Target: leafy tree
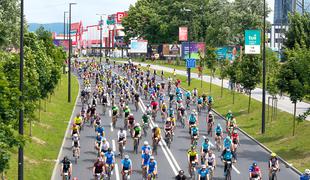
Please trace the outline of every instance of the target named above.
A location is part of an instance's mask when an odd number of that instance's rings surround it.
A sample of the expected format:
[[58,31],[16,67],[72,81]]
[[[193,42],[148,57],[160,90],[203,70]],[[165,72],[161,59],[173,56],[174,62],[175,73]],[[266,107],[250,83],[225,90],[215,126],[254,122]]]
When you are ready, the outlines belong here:
[[279,79],[277,84],[279,89],[283,92],[285,92],[289,95],[290,99],[294,105],[293,131],[293,137],[295,134],[295,129],[296,107],[296,103],[302,100],[305,96],[310,94],[310,62],[309,64],[310,50],[307,48],[295,48],[297,49],[287,50],[288,58],[287,62],[281,66],[280,72],[278,76]]
[[207,66],[210,70],[211,71],[210,78],[210,90],[209,90],[211,94],[212,80],[212,79],[214,75],[216,68],[217,61],[216,59],[215,48],[207,47],[206,54],[206,62]]
[[221,60],[219,61],[220,67],[220,71],[221,87],[221,98],[223,95],[223,80],[227,77],[228,73],[228,69],[229,61],[227,60]]
[[240,62],[238,76],[237,76],[239,80],[241,85],[247,90],[249,91],[249,96],[248,113],[250,112],[251,98],[251,92],[256,86],[260,81],[261,77],[261,60],[260,56],[254,55],[245,55],[242,61]]
[[232,92],[233,96],[233,103],[234,105],[235,95],[235,83],[237,83],[238,82],[237,73],[239,67],[240,61],[238,60],[233,61],[229,66],[228,64],[227,70],[227,74],[229,78],[230,82],[230,88]]

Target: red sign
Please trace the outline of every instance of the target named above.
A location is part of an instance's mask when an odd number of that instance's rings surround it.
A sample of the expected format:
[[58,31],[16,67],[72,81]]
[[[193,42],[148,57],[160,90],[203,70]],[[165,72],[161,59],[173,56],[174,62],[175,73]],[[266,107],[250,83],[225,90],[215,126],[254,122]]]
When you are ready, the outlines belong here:
[[179,41],[187,41],[188,39],[188,28],[186,27],[179,27]]
[[117,12],[116,17],[117,22],[119,25],[122,21],[122,18],[126,16],[125,12]]
[[78,30],[80,26],[80,23],[71,23],[71,30],[73,31],[74,30]]

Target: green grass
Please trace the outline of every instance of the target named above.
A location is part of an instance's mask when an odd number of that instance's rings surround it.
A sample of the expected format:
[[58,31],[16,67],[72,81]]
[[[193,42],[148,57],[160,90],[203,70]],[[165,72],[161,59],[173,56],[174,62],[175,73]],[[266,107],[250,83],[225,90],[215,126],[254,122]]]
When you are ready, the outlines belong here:
[[[248,96],[239,93],[235,93],[235,104],[232,104],[232,96],[231,91],[224,89],[223,94],[223,98],[221,98],[221,87],[212,84],[212,93],[209,92],[209,83],[203,82],[203,87],[201,88],[200,80],[192,79],[190,88],[187,84],[187,76],[176,75],[181,81],[182,88],[193,90],[193,87],[197,87],[199,93],[204,92],[213,96],[215,101],[214,108],[216,111],[224,115],[230,110],[236,115],[237,122],[240,127],[249,134],[283,158],[294,165],[298,169],[303,172],[305,168],[310,168],[310,130],[309,132],[310,125],[310,121],[300,122],[298,125],[296,121],[296,130],[295,136],[292,136],[293,116],[288,113],[277,109],[277,119],[272,122],[270,120],[266,122],[266,132],[263,136],[261,133],[261,102],[251,99],[251,109],[248,115]],[[165,72],[165,77],[172,76],[172,74]]]
[[[66,75],[62,75],[61,83],[59,83],[54,95],[52,95],[51,102],[47,101],[46,106],[46,112],[44,112],[45,106],[44,100],[42,102],[41,109],[41,121],[33,123],[32,130],[32,137],[40,139],[38,140],[32,140],[25,145],[24,149],[25,156],[24,163],[24,180],[43,179],[50,179],[60,148],[68,122],[70,118],[75,102],[78,91],[78,82],[74,75],[72,81],[72,102],[70,103],[67,102],[67,84],[68,80]],[[17,151],[12,153],[10,163],[10,168],[6,174],[9,180],[17,179]],[[30,140],[29,133],[29,125],[25,123],[25,134]],[[37,111],[37,116],[39,114]]]

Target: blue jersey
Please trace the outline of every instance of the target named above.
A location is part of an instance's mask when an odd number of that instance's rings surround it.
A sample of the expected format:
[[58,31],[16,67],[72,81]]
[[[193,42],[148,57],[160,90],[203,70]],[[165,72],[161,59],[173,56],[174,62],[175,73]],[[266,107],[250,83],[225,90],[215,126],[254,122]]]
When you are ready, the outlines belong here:
[[206,143],[207,142],[203,142],[202,145],[203,150],[209,150],[211,145],[210,142]]
[[186,92],[185,96],[188,98],[192,95],[191,94],[190,92]]
[[143,145],[141,148],[142,152],[146,152],[144,151],[148,149],[150,151],[151,151],[151,147],[149,145],[147,146]]
[[201,177],[207,177],[207,176],[209,172],[207,168],[206,169],[202,170],[204,169],[200,169],[199,168],[198,173]]
[[215,132],[219,134],[222,133],[222,128],[217,126],[215,129]]
[[180,88],[177,87],[176,90],[176,94],[179,94],[180,92]]
[[198,98],[197,102],[198,104],[202,104],[203,100],[202,98]]
[[231,151],[226,151],[224,155],[223,156],[223,157],[225,161],[229,161],[232,160],[233,155]]
[[310,175],[302,175],[301,177],[300,175],[300,180],[310,180]]
[[144,159],[143,164],[145,166],[147,166],[150,158],[150,154],[142,154],[142,159]]
[[100,143],[102,140],[103,139],[102,136],[98,136],[100,137],[96,136],[96,139],[97,143]]
[[192,135],[197,135],[199,130],[197,127],[192,127],[194,128],[191,128]]
[[154,171],[157,164],[158,163],[154,160],[153,162],[149,161],[148,164],[149,169],[149,173],[152,173]]
[[189,118],[189,122],[192,123],[196,123],[196,117],[195,116],[191,114]]
[[96,130],[96,132],[100,133],[101,136],[103,136],[104,131],[104,127],[97,127]]
[[106,159],[106,163],[109,164],[109,165],[115,163],[113,161],[114,153],[112,152],[106,152],[105,155]]
[[121,162],[124,168],[130,169],[129,168],[131,167],[132,163],[130,159],[126,160],[127,159],[123,159]]
[[225,148],[230,148],[231,144],[232,144],[232,140],[230,139],[225,138],[223,142]]

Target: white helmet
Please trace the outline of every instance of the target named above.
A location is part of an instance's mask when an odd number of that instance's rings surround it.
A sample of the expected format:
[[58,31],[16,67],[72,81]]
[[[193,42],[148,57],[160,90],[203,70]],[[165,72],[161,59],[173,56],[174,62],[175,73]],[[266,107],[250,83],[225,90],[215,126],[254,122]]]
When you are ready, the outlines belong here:
[[144,145],[146,146],[149,145],[148,141],[144,141]]
[[140,124],[138,123],[136,123],[135,126],[140,126]]
[[209,115],[213,115],[213,112],[211,111],[210,110]]
[[158,128],[158,124],[154,124],[154,128]]
[[305,173],[306,175],[310,175],[310,169],[305,169]]

